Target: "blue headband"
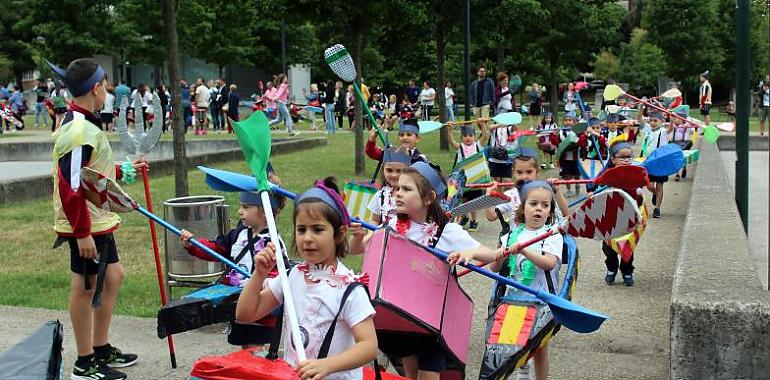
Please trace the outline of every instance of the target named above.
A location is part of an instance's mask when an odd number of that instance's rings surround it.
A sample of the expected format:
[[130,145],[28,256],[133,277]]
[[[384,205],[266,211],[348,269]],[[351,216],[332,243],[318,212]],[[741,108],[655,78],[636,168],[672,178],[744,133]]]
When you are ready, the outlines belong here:
[[[260,194],[256,192],[245,191],[241,191],[239,194],[240,203],[250,205],[254,205],[262,207],[262,203]],[[276,196],[269,192],[269,197],[272,210],[277,210],[281,208],[281,205],[279,201]]]
[[402,132],[409,132],[419,136],[419,128],[417,125],[401,122],[399,126],[399,133]]
[[545,181],[539,180],[531,181],[525,184],[519,191],[521,200],[526,200],[528,193],[536,189],[541,188],[548,190],[553,195],[553,188],[551,184]]
[[577,115],[574,111],[570,111],[564,115],[564,119],[568,119],[567,118],[574,120],[577,120]]
[[94,72],[89,78],[82,82],[77,82],[68,77],[68,72],[52,63],[47,61],[49,66],[62,81],[73,97],[79,97],[86,94],[99,82],[105,77],[105,71],[99,64]]
[[475,136],[475,128],[471,126],[462,126],[461,129],[461,135],[464,136]]
[[383,163],[395,162],[403,164],[409,166],[411,163],[411,157],[403,152],[396,151],[392,149],[386,149],[383,154]]
[[518,151],[514,159],[521,157],[525,157],[533,159],[537,162],[537,158],[538,156],[537,152],[533,149],[528,147],[519,147]]
[[601,120],[599,118],[593,117],[588,120],[588,125],[592,126],[596,126],[600,124],[601,122]]
[[[323,185],[323,180],[316,181],[316,186],[307,190],[297,197],[294,204],[298,205],[304,201],[310,199],[317,199],[324,203],[333,209],[337,215],[341,218],[343,225],[350,226],[350,216],[340,196],[333,190]],[[332,193],[337,196],[335,198]]]
[[615,123],[619,122],[620,118],[620,115],[616,113],[609,113],[607,116],[607,122],[610,123]]
[[658,112],[653,112],[650,114],[650,118],[656,118],[662,121],[665,121],[665,118],[662,113]]
[[613,156],[617,154],[620,150],[625,148],[633,150],[633,148],[631,144],[627,142],[623,141],[617,143],[612,145],[611,150],[611,152]]
[[413,163],[410,167],[414,169],[421,175],[430,183],[437,195],[438,199],[443,199],[445,196],[447,191],[447,187],[436,170],[426,163],[421,161]]

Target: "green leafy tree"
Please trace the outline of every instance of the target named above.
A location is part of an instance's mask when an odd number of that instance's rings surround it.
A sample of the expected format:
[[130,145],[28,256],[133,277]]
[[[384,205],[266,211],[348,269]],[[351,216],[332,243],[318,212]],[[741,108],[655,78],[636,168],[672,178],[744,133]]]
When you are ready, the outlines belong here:
[[605,79],[618,78],[618,74],[620,73],[620,61],[616,55],[607,50],[602,50],[595,58],[592,62],[591,65],[594,69],[593,73],[596,79]]
[[0,73],[0,79],[9,80],[13,79],[20,84],[24,72],[34,69],[36,65],[34,58],[36,45],[31,41],[35,41],[35,37],[31,29],[19,25],[23,18],[29,11],[30,3],[23,0],[11,0],[9,6],[3,6],[4,10],[0,14],[0,54],[4,55],[9,61],[10,66],[5,66],[6,73]]
[[622,68],[619,79],[630,84],[632,87],[639,88],[656,86],[658,82],[658,78],[666,72],[666,63],[665,56],[662,50],[657,46],[648,42],[648,33],[643,29],[637,28],[632,31],[631,39],[629,43],[621,43],[621,50],[622,54],[621,58]]

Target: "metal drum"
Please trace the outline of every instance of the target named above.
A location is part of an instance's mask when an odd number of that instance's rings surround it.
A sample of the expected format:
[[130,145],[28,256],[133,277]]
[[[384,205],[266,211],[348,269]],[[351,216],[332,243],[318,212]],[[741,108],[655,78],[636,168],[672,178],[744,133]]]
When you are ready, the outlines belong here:
[[[172,224],[195,234],[195,236],[207,239],[212,239],[219,234],[226,233],[229,229],[229,217],[228,206],[224,204],[225,200],[220,196],[206,196],[193,196],[170,199],[164,202],[164,218]],[[201,286],[212,282],[222,275],[224,269],[222,264],[217,261],[206,261],[189,254],[182,245],[179,238],[175,234],[165,231],[164,237],[167,278],[168,286]]]

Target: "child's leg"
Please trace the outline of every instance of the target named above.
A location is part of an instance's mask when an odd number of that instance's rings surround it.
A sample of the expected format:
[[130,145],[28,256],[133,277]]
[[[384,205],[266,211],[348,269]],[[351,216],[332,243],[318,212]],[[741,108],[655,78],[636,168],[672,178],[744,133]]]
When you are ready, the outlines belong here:
[[69,312],[76,343],[78,355],[83,356],[93,354],[92,333],[92,327],[93,313],[91,303],[93,298],[96,280],[96,275],[89,275],[88,280],[91,285],[91,290],[85,290],[84,276],[76,273],[71,273],[71,287],[69,308]]
[[548,380],[549,367],[548,347],[547,345],[540,348],[535,352],[533,357],[535,366],[535,378],[538,380]]
[[420,380],[439,380],[440,376],[440,372],[429,371],[419,370],[417,379]]
[[610,246],[603,242],[602,245],[602,250],[605,256],[605,263],[608,273],[617,273],[619,266],[618,254],[613,250]]
[[117,262],[112,264],[107,265],[105,274],[104,287],[101,295],[102,299],[101,306],[93,310],[93,346],[102,346],[109,343],[108,333],[114,307],[116,302],[119,289],[125,276],[125,273],[121,263]]
[[663,195],[663,189],[664,183],[660,182],[662,183],[656,183],[655,188],[656,192],[655,190],[656,199],[657,203],[655,205],[656,208],[660,208],[662,203]]
[[411,379],[418,380],[418,361],[416,355],[412,355],[401,358],[401,360],[404,370],[405,376]]
[[470,213],[470,220],[473,221],[477,221],[477,213],[478,212],[474,211]]
[[634,258],[633,254],[629,259],[628,262],[622,261],[620,263],[619,268],[622,274],[625,275],[629,275],[633,274],[634,268],[633,264]]

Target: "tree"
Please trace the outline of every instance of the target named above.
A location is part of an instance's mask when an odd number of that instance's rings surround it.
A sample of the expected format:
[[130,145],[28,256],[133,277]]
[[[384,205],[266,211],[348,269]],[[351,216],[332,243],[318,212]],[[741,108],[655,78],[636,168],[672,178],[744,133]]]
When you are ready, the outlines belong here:
[[595,58],[591,64],[594,69],[593,73],[596,79],[603,79],[618,78],[618,74],[620,73],[620,62],[617,56],[616,56],[611,52],[607,50],[602,50]]
[[183,197],[188,195],[187,161],[185,145],[185,131],[183,118],[181,92],[178,84],[179,72],[179,47],[176,26],[176,16],[179,3],[174,0],[163,0],[162,5],[162,10],[164,25],[164,37],[165,45],[168,51],[168,65],[171,84],[168,88],[172,95],[172,106],[175,111],[173,114],[173,135],[174,157],[175,187],[175,193],[177,197]]
[[657,46],[648,42],[648,33],[643,29],[637,28],[632,31],[631,39],[629,43],[621,43],[621,61],[623,68],[620,72],[619,79],[630,84],[632,87],[639,88],[656,86],[658,82],[658,78],[666,72],[666,63],[665,56],[662,50]]
[[[31,4],[23,0],[13,0],[0,14],[0,53],[10,60],[10,67],[6,66],[6,70],[10,69],[10,73],[6,72],[0,78],[6,77],[5,80],[15,79],[17,83],[21,83],[23,73],[35,68],[35,62],[33,58],[34,47],[30,42],[35,39],[31,29],[19,25],[23,18],[28,12]],[[14,9],[13,13],[8,9]]]

